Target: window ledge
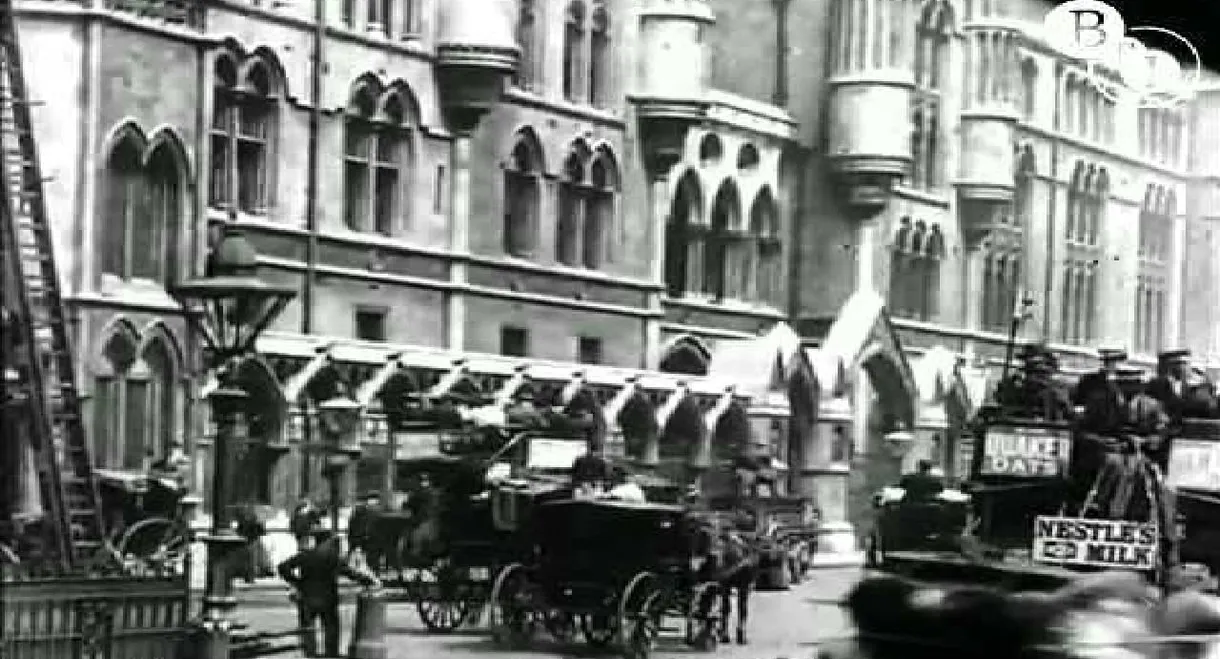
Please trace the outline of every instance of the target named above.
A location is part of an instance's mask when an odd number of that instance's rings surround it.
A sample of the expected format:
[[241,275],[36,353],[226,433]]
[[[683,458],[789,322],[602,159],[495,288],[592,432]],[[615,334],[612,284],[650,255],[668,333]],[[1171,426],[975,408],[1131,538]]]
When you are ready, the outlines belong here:
[[943,192],[922,190],[910,187],[901,183],[897,183],[893,188],[894,195],[899,198],[934,205],[943,208],[947,208],[951,205],[949,199]]
[[107,302],[112,301],[169,311],[180,311],[180,305],[172,298],[160,283],[142,279],[123,280],[113,275],[103,274],[99,285],[94,293],[74,297],[73,299]]
[[674,306],[714,312],[754,315],[760,317],[781,319],[786,318],[786,314],[782,311],[773,307],[759,303],[754,303],[730,299],[718,302],[703,296],[692,296],[674,297],[667,295],[662,295],[662,301],[664,305]]
[[624,119],[615,111],[587,105],[582,105],[563,100],[546,98],[535,93],[514,87],[506,89],[503,95],[505,99],[527,106],[563,114],[573,118],[582,119],[621,129],[626,126]]

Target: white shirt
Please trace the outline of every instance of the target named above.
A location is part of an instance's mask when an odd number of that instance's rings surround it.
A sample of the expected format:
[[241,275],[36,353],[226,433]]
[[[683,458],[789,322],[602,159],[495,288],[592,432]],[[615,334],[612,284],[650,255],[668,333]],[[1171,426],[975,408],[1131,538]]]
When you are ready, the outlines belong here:
[[616,486],[607,493],[607,497],[619,500],[638,503],[647,503],[646,496],[642,488],[638,485],[632,482],[628,482]]

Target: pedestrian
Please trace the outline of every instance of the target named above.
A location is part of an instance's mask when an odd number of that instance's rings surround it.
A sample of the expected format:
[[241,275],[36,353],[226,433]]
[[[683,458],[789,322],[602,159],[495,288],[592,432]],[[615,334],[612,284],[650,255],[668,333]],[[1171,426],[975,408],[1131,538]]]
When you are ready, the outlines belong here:
[[[279,575],[293,590],[290,597],[297,604],[299,627],[301,631],[302,647],[306,657],[339,657],[341,626],[339,611],[340,601],[338,583],[341,576],[371,588],[380,588],[380,581],[370,573],[355,570],[342,559],[338,537],[330,530],[318,529],[314,532],[314,547],[300,551],[277,567]],[[324,655],[318,653],[317,625],[320,621],[322,627]]]
[[363,500],[354,506],[348,521],[348,542],[349,546],[347,557],[349,562],[356,553],[362,554],[369,568],[374,570],[378,569],[378,563],[380,558],[374,548],[372,533],[373,529],[373,510],[379,507],[380,496],[376,493],[370,492],[365,494]]
[[235,558],[238,562],[236,573],[248,584],[252,584],[255,579],[266,575],[270,572],[267,555],[262,543],[262,539],[266,534],[266,528],[253,505],[243,505],[238,510],[236,516],[236,533],[246,541],[242,551],[236,552]]
[[296,540],[298,552],[311,546],[313,539],[313,531],[320,518],[319,512],[308,499],[304,499],[295,507],[290,519],[290,530]]

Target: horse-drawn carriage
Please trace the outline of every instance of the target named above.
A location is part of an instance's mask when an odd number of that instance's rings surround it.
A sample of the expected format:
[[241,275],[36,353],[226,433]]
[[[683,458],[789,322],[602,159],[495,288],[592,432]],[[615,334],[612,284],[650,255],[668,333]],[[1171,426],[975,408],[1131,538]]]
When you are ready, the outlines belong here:
[[574,639],[578,629],[591,646],[615,645],[629,659],[645,659],[668,619],[682,619],[687,644],[707,651],[716,647],[719,585],[695,563],[706,555],[714,534],[702,522],[679,506],[594,500],[572,499],[540,503],[528,528],[536,543],[535,555],[501,569],[491,593],[492,631],[501,643],[525,645],[540,627],[562,642]]
[[[1185,563],[1191,552],[1179,556],[1178,546],[1205,548],[1197,542],[1181,542],[1163,469],[1164,456],[1176,456],[1186,445],[1159,401],[1146,394],[1146,385],[1138,375],[1118,380],[1123,391],[1111,398],[1090,399],[1089,383],[1081,380],[1075,402],[1067,394],[1071,384],[1059,379],[1050,351],[1027,345],[1022,370],[999,385],[994,401],[979,411],[972,443],[968,443],[970,472],[962,494],[951,501],[922,497],[920,501],[895,500],[887,504],[871,537],[869,552],[872,563],[949,578],[988,579],[1039,587],[1061,584],[1076,572],[1109,569],[1133,570],[1162,585],[1181,582],[1184,574],[1198,575],[1200,566]],[[1174,469],[1171,465],[1169,484],[1174,484]],[[1207,519],[1197,508],[1194,518]],[[1118,388],[1101,391],[1107,397]]]
[[509,417],[507,425],[461,422],[457,418],[416,421],[397,440],[412,443],[395,465],[395,490],[405,489],[407,499],[399,509],[384,501],[383,509],[372,512],[365,556],[394,596],[415,603],[421,618],[430,631],[449,632],[476,618],[490,590],[492,577],[500,567],[529,555],[530,545],[519,531],[535,500],[566,496],[568,473],[575,459],[589,450],[588,428],[557,414],[529,414],[529,418]]
[[155,472],[95,469],[110,546],[114,553],[128,571],[144,573],[178,573],[185,569],[192,536],[187,513],[189,503],[188,490],[181,481],[169,475]]

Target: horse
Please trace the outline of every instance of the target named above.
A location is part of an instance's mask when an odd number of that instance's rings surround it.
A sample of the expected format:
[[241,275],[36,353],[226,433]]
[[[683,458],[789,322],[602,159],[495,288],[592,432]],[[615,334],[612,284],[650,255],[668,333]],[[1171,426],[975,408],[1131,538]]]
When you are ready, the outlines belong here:
[[720,603],[720,614],[717,633],[719,642],[726,643],[732,641],[728,629],[729,617],[736,610],[736,642],[743,645],[747,643],[746,629],[749,613],[749,601],[759,576],[759,548],[754,538],[749,538],[737,528],[721,528],[714,522],[703,523],[697,531],[696,552],[701,558],[701,564],[695,573],[698,581],[715,583]]
[[824,646],[818,657],[838,659],[1028,659],[1199,659],[1220,656],[1220,638],[1177,643],[1159,642],[1157,636],[1206,635],[1220,633],[1220,599],[1194,591],[1181,591],[1156,602],[1146,582],[1130,571],[1086,574],[1050,593],[1013,593],[980,586],[946,587],[924,586],[894,575],[869,578],[857,585],[842,604],[856,629],[856,637],[838,648]]

